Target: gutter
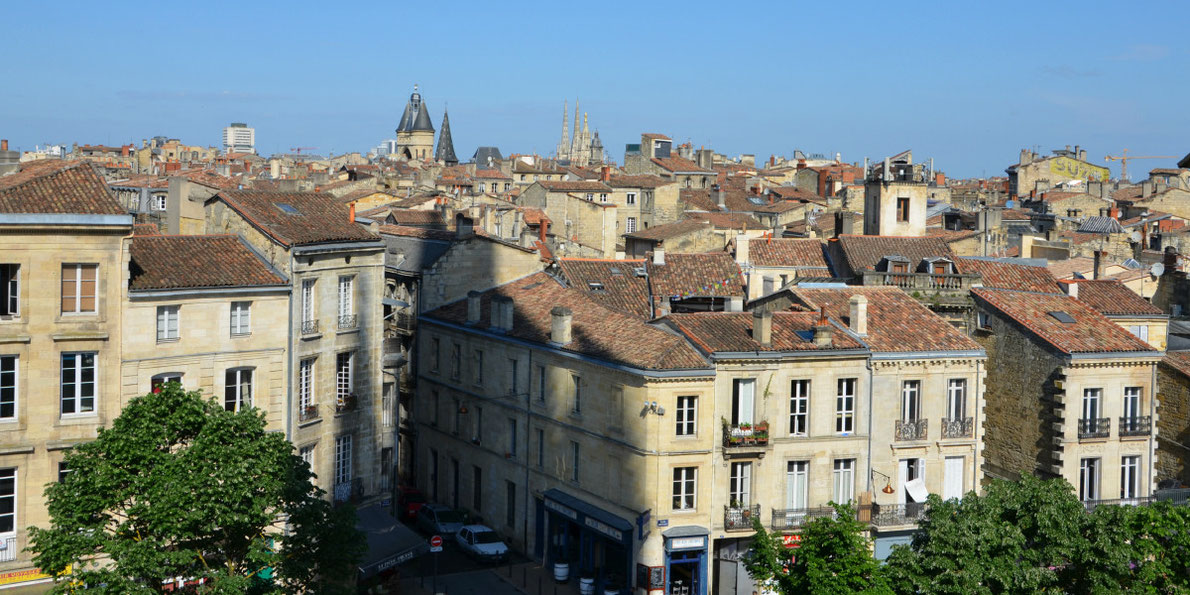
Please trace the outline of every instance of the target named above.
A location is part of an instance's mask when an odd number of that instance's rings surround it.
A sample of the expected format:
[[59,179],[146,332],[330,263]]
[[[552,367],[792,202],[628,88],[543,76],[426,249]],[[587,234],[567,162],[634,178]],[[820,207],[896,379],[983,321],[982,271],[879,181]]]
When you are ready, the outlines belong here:
[[215,297],[220,295],[267,294],[283,294],[290,293],[292,288],[288,285],[278,285],[274,286],[241,286],[169,289],[143,290],[130,290],[128,294],[129,300],[142,299],[199,296]]
[[954,358],[987,358],[986,351],[982,349],[974,350],[938,351],[904,352],[872,352],[872,359],[892,361],[905,360],[933,359]]
[[103,215],[67,213],[67,214],[49,213],[45,214],[8,214],[0,215],[0,225],[50,225],[54,226],[71,225],[106,226],[131,227],[134,221],[132,215]]
[[858,356],[867,356],[871,353],[866,349],[841,349],[839,350],[816,350],[794,351],[762,352],[714,352],[709,355],[714,360],[743,359],[761,360],[779,360],[798,357],[817,358],[846,358]]
[[[293,401],[293,363],[295,348],[295,342],[293,319],[294,321],[294,300],[290,298],[288,307],[287,344],[288,353],[286,359],[286,396],[285,434],[288,440],[292,443],[295,437],[293,431],[294,414]],[[294,271],[295,261],[293,250],[290,250],[289,269],[291,276]]]
[[1128,351],[1124,352],[1091,352],[1067,354],[1067,359],[1073,360],[1108,359],[1127,358],[1131,357],[1138,358],[1150,358],[1159,360],[1164,358],[1165,353],[1160,351]]
[[293,254],[310,254],[336,252],[363,249],[378,249],[382,250],[386,247],[384,243],[379,237],[375,240],[327,244],[317,244],[293,246],[290,251]]

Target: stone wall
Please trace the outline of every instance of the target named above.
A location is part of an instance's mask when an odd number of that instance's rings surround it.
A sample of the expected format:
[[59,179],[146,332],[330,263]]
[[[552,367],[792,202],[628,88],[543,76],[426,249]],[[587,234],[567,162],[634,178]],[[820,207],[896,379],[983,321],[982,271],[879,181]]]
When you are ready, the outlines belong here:
[[477,236],[473,237],[457,242],[425,271],[422,283],[422,311],[429,311],[451,302],[464,298],[469,290],[480,291],[503,284],[544,269],[538,252]]
[[1190,485],[1190,415],[1190,378],[1166,363],[1162,363],[1158,368],[1159,403],[1158,408],[1158,451],[1156,461],[1156,480],[1176,479],[1185,485]]

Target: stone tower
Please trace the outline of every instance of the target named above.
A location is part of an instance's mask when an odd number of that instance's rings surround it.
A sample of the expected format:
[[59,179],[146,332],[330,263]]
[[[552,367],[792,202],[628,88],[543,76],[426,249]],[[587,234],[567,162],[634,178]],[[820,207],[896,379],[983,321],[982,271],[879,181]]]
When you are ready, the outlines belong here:
[[397,156],[410,160],[425,160],[431,158],[434,148],[434,129],[428,112],[416,85],[406,106],[396,131],[397,137]]
[[458,164],[458,160],[456,156],[451,135],[448,113],[444,107],[444,115],[439,135],[437,149],[434,156],[435,160],[447,166],[453,166]]
[[592,138],[590,145],[590,152],[588,162],[591,167],[602,165],[606,162],[604,147],[603,146],[599,136],[598,130],[596,130]]
[[561,139],[556,150],[556,157],[560,160],[568,160],[570,156],[570,136],[568,116],[568,103],[564,100],[562,131]]

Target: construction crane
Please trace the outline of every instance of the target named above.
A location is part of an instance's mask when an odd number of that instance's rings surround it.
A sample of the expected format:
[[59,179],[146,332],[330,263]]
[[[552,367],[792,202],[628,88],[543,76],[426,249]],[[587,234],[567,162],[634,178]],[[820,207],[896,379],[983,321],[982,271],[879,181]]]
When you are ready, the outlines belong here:
[[304,151],[310,151],[317,150],[319,147],[290,147],[290,151],[300,155]]
[[1117,160],[1121,162],[1121,180],[1129,180],[1127,172],[1127,161],[1135,159],[1145,159],[1162,158],[1177,159],[1177,156],[1132,156],[1128,155],[1128,149],[1124,149],[1121,155],[1116,156],[1110,155],[1105,156],[1105,161],[1108,162]]

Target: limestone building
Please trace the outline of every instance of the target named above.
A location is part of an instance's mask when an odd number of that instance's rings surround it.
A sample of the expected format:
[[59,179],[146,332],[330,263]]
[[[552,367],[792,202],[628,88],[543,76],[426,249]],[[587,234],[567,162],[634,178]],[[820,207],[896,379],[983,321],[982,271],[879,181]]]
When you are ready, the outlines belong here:
[[1006,168],[1010,195],[1024,197],[1047,190],[1065,182],[1077,181],[1088,182],[1107,182],[1110,177],[1110,169],[1087,161],[1086,150],[1076,146],[1072,149],[1068,144],[1064,149],[1054,151],[1051,156],[1041,157],[1036,152],[1026,149],[1021,150],[1018,162]]
[[926,224],[926,213],[929,185],[929,174],[913,164],[911,151],[905,151],[873,167],[864,182],[864,235],[904,236],[925,236]]
[[430,116],[416,84],[396,129],[397,141],[397,157],[409,160],[423,161],[432,158],[434,154],[434,129],[432,125]]

